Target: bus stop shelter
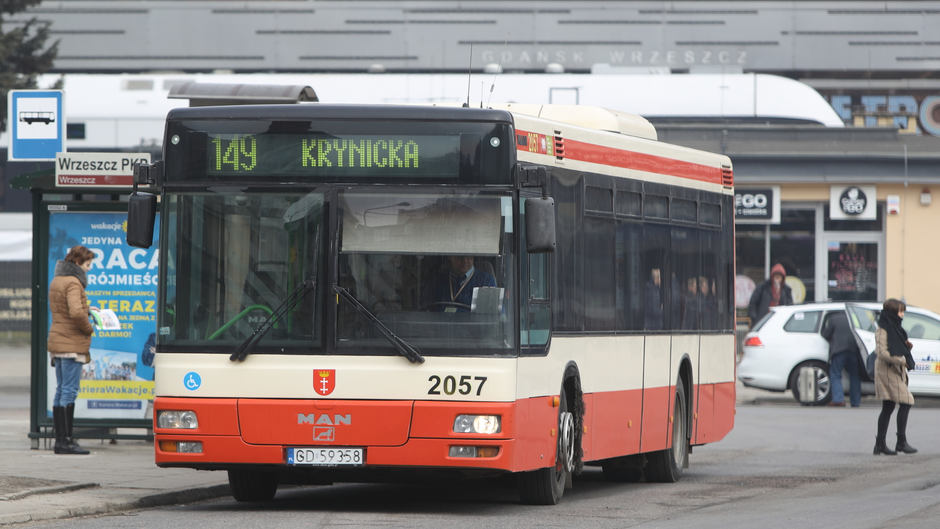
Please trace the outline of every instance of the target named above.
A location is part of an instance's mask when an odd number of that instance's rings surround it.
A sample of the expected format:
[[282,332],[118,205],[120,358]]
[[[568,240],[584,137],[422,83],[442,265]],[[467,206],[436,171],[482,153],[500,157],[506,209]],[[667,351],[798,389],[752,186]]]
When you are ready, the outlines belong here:
[[[51,317],[48,306],[48,293],[55,266],[75,244],[86,246],[97,255],[88,276],[86,294],[91,305],[114,310],[121,322],[121,329],[110,331],[96,329],[91,342],[91,362],[84,366],[75,412],[73,437],[87,439],[152,439],[152,410],[154,387],[153,355],[146,352],[153,346],[156,328],[159,232],[159,212],[152,246],[148,249],[131,247],[126,243],[127,199],[133,188],[132,165],[138,161],[151,162],[149,154],[109,152],[105,153],[58,153],[55,168],[21,175],[11,181],[12,188],[31,190],[33,216],[31,356],[31,416],[29,437],[35,450],[53,438],[52,404],[56,383],[46,346]],[[319,101],[316,94],[310,86],[197,83],[184,83],[172,89],[169,99],[188,99],[191,106],[263,104],[293,104]]]
[[[91,341],[91,362],[84,366],[76,405],[73,436],[80,439],[152,439],[152,404],[154,385],[152,355],[147,355],[156,327],[157,246],[146,250],[126,245],[127,197],[131,191],[129,180],[118,178],[77,178],[74,185],[65,184],[54,168],[18,176],[11,182],[13,189],[30,189],[33,213],[31,349],[30,439],[32,448],[48,447],[53,437],[52,402],[56,385],[55,374],[46,346],[51,317],[48,304],[49,287],[57,260],[63,259],[70,248],[77,245],[86,246],[96,254],[88,279],[86,294],[91,305],[114,310],[121,323],[121,329],[108,331],[96,328]],[[103,159],[141,158],[139,153],[100,153]],[[94,159],[94,153],[80,153],[72,158]]]

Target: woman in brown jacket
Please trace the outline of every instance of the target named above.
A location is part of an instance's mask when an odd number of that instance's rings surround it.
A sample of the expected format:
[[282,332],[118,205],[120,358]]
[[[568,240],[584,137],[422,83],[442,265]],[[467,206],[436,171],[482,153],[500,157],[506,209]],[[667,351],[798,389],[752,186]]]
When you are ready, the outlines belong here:
[[53,405],[54,428],[56,439],[54,450],[55,454],[89,454],[83,449],[72,439],[72,428],[74,412],[74,403],[78,393],[83,365],[91,361],[89,352],[93,328],[89,320],[90,310],[85,292],[87,284],[86,272],[90,269],[95,254],[83,246],[74,246],[67,254],[65,260],[58,260],[49,292],[49,300],[52,322],[47,341],[47,347],[55,368],[57,385]]
[[[875,378],[876,398],[882,400],[883,406],[878,421],[878,430],[874,454],[896,455],[898,451],[908,454],[917,453],[916,449],[907,444],[906,429],[908,414],[915,401],[908,388],[908,371],[914,369],[915,364],[910,351],[912,347],[906,332],[901,325],[906,307],[904,303],[895,299],[890,299],[884,302],[876,333],[876,347]],[[897,418],[897,438],[896,451],[890,450],[885,443],[888,425],[896,403],[900,405]]]

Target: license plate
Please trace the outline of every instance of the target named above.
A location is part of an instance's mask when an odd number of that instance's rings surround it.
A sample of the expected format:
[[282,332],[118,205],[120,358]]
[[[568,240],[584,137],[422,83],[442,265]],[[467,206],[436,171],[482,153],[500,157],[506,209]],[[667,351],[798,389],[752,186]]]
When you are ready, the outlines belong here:
[[287,448],[287,465],[332,466],[364,466],[364,448]]

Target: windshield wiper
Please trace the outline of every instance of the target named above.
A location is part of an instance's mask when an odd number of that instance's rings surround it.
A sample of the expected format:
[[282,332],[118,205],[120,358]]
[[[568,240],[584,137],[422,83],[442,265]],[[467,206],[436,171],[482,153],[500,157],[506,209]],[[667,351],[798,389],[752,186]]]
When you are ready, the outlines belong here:
[[230,357],[230,361],[244,361],[265,335],[273,326],[273,324],[298,303],[310,291],[314,291],[314,300],[316,300],[316,279],[318,275],[318,263],[320,236],[320,230],[318,225],[314,239],[314,249],[312,258],[313,268],[311,276],[297,285],[287,296],[281,304],[233,353]]
[[333,289],[336,293],[352,305],[361,314],[380,331],[381,334],[405,357],[413,363],[424,363],[425,360],[418,349],[396,335],[381,322],[377,319],[375,315],[357,299],[347,289],[334,284]]
[[230,357],[230,361],[244,361],[270,329],[272,328],[274,323],[278,320],[288,311],[292,308],[311,290],[315,290],[316,284],[314,277],[305,280],[298,284],[288,295],[278,308],[263,322],[259,326],[235,351]]

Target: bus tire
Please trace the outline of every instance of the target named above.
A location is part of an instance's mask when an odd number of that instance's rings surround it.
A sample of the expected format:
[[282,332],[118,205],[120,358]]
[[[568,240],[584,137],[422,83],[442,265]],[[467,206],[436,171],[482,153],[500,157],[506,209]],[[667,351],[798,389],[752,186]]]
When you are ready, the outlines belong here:
[[689,445],[687,435],[687,406],[684,385],[681,377],[677,381],[675,395],[675,400],[672,418],[672,433],[673,447],[649,454],[647,465],[644,472],[648,482],[675,483],[681,478],[684,463],[688,453]]
[[273,499],[276,493],[278,486],[278,475],[272,472],[268,472],[247,470],[228,470],[228,476],[232,494],[235,500],[239,502],[256,502],[269,501]]
[[554,505],[558,504],[570,479],[574,459],[575,443],[574,418],[570,412],[564,389],[562,387],[559,406],[555,466],[517,474],[517,488],[522,503],[532,505]]

